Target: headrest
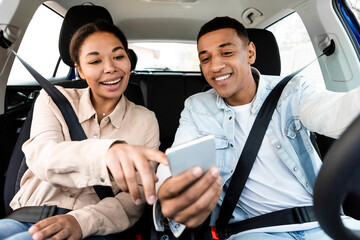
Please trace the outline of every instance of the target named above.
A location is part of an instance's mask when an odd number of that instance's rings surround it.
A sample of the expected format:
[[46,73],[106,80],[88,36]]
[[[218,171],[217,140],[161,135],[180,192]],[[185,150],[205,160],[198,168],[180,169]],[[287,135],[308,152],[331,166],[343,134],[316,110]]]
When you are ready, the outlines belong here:
[[88,23],[93,22],[99,19],[104,19],[113,23],[112,17],[108,11],[104,8],[100,6],[86,5],[75,6],[70,8],[67,12],[64,18],[62,26],[60,31],[59,44],[59,49],[60,55],[62,59],[65,63],[71,67],[75,67],[71,59],[69,51],[69,47],[71,38],[78,28]]
[[137,62],[138,59],[136,53],[135,54],[134,50],[130,49],[128,49],[128,54],[131,64],[131,71],[135,70],[135,69]]
[[273,33],[267,30],[263,29],[248,28],[247,30],[249,38],[255,45],[256,49],[256,61],[252,66],[258,69],[261,74],[268,75],[280,75],[281,69],[281,63],[278,45],[274,36]]

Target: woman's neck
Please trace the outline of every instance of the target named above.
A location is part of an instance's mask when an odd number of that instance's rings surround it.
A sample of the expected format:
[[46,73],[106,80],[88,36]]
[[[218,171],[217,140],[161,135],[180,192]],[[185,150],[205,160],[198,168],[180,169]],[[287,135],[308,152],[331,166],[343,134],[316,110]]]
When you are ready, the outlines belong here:
[[96,99],[93,97],[91,97],[91,101],[96,112],[98,118],[98,122],[100,123],[102,119],[112,113],[120,99],[121,99],[121,97],[118,99]]

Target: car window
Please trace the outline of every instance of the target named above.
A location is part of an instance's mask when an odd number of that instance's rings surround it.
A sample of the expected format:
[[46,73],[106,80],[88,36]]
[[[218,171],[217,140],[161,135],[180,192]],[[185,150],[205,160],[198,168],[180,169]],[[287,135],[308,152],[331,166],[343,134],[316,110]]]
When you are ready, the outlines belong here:
[[[67,76],[69,69],[62,61],[55,76],[54,73],[59,58],[58,41],[60,30],[63,18],[48,8],[42,5],[40,6],[34,15],[25,33],[19,48],[18,50],[18,54],[37,71],[46,78],[64,76]],[[28,72],[16,58],[8,79],[8,85],[30,85],[36,83],[36,81]]]
[[353,13],[360,25],[360,1],[358,0],[347,0],[344,2],[347,2],[350,9]]
[[129,48],[134,50],[138,58],[136,70],[161,71],[200,71],[199,65],[199,61],[197,55],[197,50],[196,43],[180,43],[158,42],[134,42],[129,44]]
[[[281,75],[285,76],[299,69],[309,63],[316,58],[316,55],[308,34],[304,25],[299,15],[295,12],[279,21],[267,28],[267,29],[273,33],[279,46],[281,62]],[[316,83],[325,88],[325,84],[320,67],[317,61],[315,61],[299,74]]]
[[342,21],[347,32],[354,45],[355,49],[357,50],[358,56],[359,58],[360,56],[360,19],[360,4],[359,0],[338,0],[335,5],[336,7],[337,13]]

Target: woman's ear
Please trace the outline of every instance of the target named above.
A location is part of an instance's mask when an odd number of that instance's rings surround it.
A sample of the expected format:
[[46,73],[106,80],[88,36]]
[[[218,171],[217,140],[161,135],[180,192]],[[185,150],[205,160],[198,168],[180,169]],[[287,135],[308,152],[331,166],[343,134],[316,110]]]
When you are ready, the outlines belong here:
[[248,45],[248,62],[250,65],[254,63],[256,59],[256,50],[255,46],[253,42],[250,42]]
[[81,79],[85,79],[85,78],[80,66],[76,64],[74,64],[74,65],[78,72],[81,78]]

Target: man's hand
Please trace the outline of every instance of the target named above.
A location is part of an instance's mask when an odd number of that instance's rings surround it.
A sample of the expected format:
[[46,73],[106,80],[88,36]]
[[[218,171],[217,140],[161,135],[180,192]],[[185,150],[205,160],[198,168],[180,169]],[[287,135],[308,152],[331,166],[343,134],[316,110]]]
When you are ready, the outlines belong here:
[[196,167],[186,171],[178,176],[169,178],[160,186],[158,193],[158,197],[161,204],[162,213],[166,217],[174,219],[177,222],[184,224],[189,228],[193,228],[198,226],[205,221],[208,216],[215,207],[221,194],[222,190],[221,184],[222,180],[219,174],[219,170],[216,168],[211,168],[203,175],[200,167]]
[[82,238],[82,231],[80,226],[74,217],[70,215],[57,215],[52,217],[47,218],[38,222],[29,228],[29,232],[33,235],[33,240],[41,240],[47,238],[50,240],[57,240],[64,239],[73,240],[77,240]]
[[136,171],[139,173],[148,204],[152,205],[156,200],[155,184],[158,180],[154,170],[149,161],[154,161],[168,166],[168,161],[165,154],[160,151],[140,146],[131,145],[120,143],[114,143],[109,149],[106,154],[105,159],[106,165],[120,189],[124,192],[129,192],[134,203],[138,205],[142,203],[141,196],[138,185]]

